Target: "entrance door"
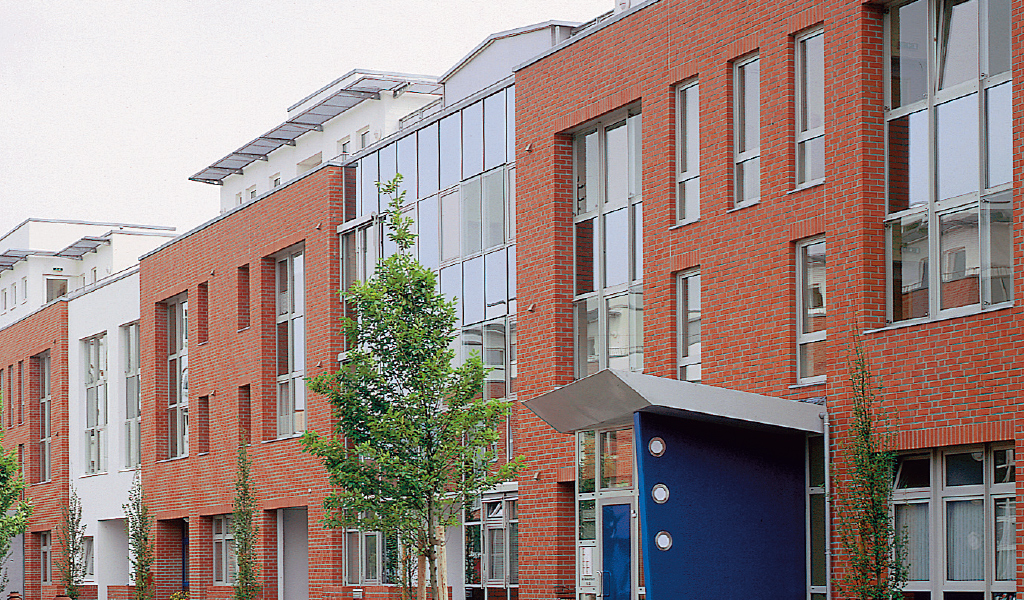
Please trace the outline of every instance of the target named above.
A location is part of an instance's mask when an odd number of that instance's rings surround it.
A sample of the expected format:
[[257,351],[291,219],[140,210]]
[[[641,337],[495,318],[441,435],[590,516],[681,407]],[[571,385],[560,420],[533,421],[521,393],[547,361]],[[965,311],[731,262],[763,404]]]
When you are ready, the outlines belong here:
[[278,511],[278,531],[279,581],[280,597],[284,600],[308,600],[308,539],[307,508],[284,508]]
[[602,534],[601,538],[602,550],[601,597],[611,600],[632,600],[632,557],[632,503],[602,504],[601,518],[602,524]]

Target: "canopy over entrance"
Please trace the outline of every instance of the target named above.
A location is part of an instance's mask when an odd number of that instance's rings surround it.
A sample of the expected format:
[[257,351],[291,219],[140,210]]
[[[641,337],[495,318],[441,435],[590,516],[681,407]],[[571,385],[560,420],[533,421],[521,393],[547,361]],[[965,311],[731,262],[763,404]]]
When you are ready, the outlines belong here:
[[524,403],[539,417],[561,433],[632,424],[635,412],[654,413],[736,426],[781,428],[819,434],[823,432],[822,405],[782,399],[745,392],[624,371],[606,369],[532,399]]

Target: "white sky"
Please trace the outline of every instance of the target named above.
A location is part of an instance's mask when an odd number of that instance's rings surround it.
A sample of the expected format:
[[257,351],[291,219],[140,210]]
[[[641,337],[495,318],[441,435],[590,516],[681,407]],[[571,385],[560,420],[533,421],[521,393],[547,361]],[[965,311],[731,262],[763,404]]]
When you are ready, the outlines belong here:
[[0,0],[0,236],[28,217],[55,218],[170,225],[183,232],[218,214],[219,187],[189,181],[187,177],[286,119],[286,108],[355,67],[439,76],[491,33],[553,19],[586,21],[614,7],[609,0]]

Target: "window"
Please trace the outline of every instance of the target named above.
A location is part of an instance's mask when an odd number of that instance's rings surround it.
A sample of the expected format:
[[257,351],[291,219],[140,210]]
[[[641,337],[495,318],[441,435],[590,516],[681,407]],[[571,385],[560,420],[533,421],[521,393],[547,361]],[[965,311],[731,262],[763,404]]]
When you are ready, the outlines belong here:
[[28,289],[27,281],[27,277],[22,277],[21,281],[22,285],[21,289],[22,291],[21,302],[23,303],[27,302],[27,287]]
[[102,472],[106,470],[107,438],[106,434],[107,416],[107,341],[105,333],[83,340],[83,353],[85,357],[86,422],[85,435],[85,469],[87,474]]
[[274,189],[281,186],[281,177],[280,173],[276,173],[269,178],[269,188]]
[[4,290],[0,290],[0,310],[6,311],[8,308],[8,294],[6,289],[2,289]]
[[676,221],[680,223],[696,221],[700,215],[700,165],[699,86],[697,80],[683,84],[678,88],[676,101],[677,129],[676,145],[677,149],[677,186]]
[[963,313],[1012,301],[1012,141],[1009,0],[916,0],[892,6],[886,15],[888,84],[886,94],[888,215],[886,220],[889,287],[888,309],[891,322]]
[[518,586],[518,525],[517,498],[505,496],[485,496],[482,500],[478,498],[465,510],[464,523],[465,580],[467,589],[467,598],[483,600],[516,597]]
[[807,437],[807,463],[806,467],[807,479],[807,545],[808,555],[807,559],[808,589],[810,600],[825,600],[827,592],[828,569],[826,547],[826,480],[825,465],[827,459],[824,442],[824,437],[815,435]]
[[400,583],[400,560],[401,550],[396,536],[384,534],[380,532],[365,532],[353,529],[344,532],[344,575],[346,583],[352,585],[366,584],[370,585],[393,584]]
[[360,145],[361,149],[365,148],[370,145],[369,134],[368,130],[359,133]]
[[798,381],[803,382],[815,382],[824,380],[826,372],[826,339],[827,335],[826,320],[826,243],[822,238],[802,243],[797,246],[797,365]]
[[1012,445],[992,444],[985,446],[943,448],[899,457],[893,497],[897,530],[906,531],[908,538],[906,553],[908,576],[905,595],[912,600],[946,597],[960,600],[1013,599],[1016,586],[1016,495],[1014,450]]
[[242,192],[238,192],[235,196],[235,202],[236,206],[240,206],[243,202],[243,194]]
[[189,402],[188,385],[188,306],[187,295],[181,295],[167,302],[166,306],[167,318],[167,350],[168,376],[167,433],[169,458],[188,455],[188,406]]
[[133,468],[141,465],[141,407],[139,323],[133,323],[122,327],[122,338],[124,347],[125,409],[124,464],[125,468]]
[[734,65],[734,102],[735,120],[734,141],[735,163],[735,207],[741,207],[756,203],[760,196],[760,74],[759,57],[755,55],[737,61]]
[[337,144],[338,154],[346,158],[351,152],[351,142],[349,138],[345,138],[344,140],[339,140]]
[[11,307],[14,308],[16,307],[18,294],[17,291],[17,283],[12,283],[11,288],[11,294],[10,299]]
[[682,381],[701,382],[701,280],[699,271],[694,270],[678,274],[677,279],[677,323],[678,379]]
[[38,482],[50,481],[51,476],[51,411],[52,407],[51,386],[51,358],[48,352],[40,357],[39,371],[40,417],[39,432],[40,436],[39,447],[39,461]]
[[279,437],[291,435],[305,430],[305,385],[303,380],[305,363],[304,290],[304,258],[302,249],[288,251],[276,259],[276,269],[277,291],[276,295],[277,381],[278,396],[277,407],[277,433]]
[[46,290],[46,302],[50,302],[66,295],[68,283],[66,279],[60,278],[45,278]]
[[198,284],[194,307],[195,311],[196,337],[197,344],[203,344],[209,341],[209,282],[203,282]]
[[797,93],[796,128],[796,149],[797,185],[801,186],[824,179],[824,35],[822,30],[818,29],[798,37],[796,41],[796,89]]
[[232,527],[232,517],[228,515],[215,516],[212,520],[213,562],[213,585],[230,585],[234,583],[237,570],[237,566]]
[[94,267],[90,269],[90,284],[94,284],[97,282],[98,278],[98,268]]
[[90,536],[83,536],[83,555],[84,571],[83,575],[86,580],[93,580],[95,576],[94,537]]
[[236,281],[237,327],[239,331],[250,327],[250,266],[247,264],[237,268]]
[[52,549],[51,542],[51,532],[48,531],[39,533],[40,553],[40,567],[41,583],[46,584],[51,583],[52,577],[52,572],[51,553]]
[[637,109],[578,133],[574,139],[574,156],[576,191],[574,213],[576,377],[581,378],[605,368],[641,371],[643,367],[643,219],[641,188],[641,116]]
[[256,186],[250,186],[246,191],[246,195],[249,200],[251,200],[255,199],[257,195]]

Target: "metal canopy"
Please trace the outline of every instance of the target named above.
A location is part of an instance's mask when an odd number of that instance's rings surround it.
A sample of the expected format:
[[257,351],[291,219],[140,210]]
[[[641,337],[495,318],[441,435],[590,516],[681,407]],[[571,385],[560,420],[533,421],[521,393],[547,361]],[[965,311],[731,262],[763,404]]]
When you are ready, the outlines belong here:
[[780,428],[815,433],[823,433],[822,406],[805,402],[781,399],[762,395],[618,370],[607,369],[525,402],[526,406],[561,434],[596,428],[632,424],[634,412],[642,411],[680,416],[697,420],[731,423],[739,426]]
[[109,243],[109,238],[92,236],[86,236],[68,246],[54,255],[66,258],[80,259],[83,255],[96,250],[101,245],[105,243]]
[[[358,72],[354,71],[327,86],[326,90],[348,79],[348,84],[332,91],[321,101],[297,114],[291,115],[288,120],[246,144],[192,176],[189,180],[218,185],[222,185],[225,178],[233,174],[243,174],[242,169],[257,160],[268,160],[267,155],[285,145],[295,146],[296,139],[309,131],[323,131],[324,123],[368,99],[379,100],[382,92],[391,92],[396,95],[406,92],[438,94],[442,87],[434,78],[377,72]],[[299,105],[324,91],[324,89],[301,101]]]
[[56,253],[49,251],[41,251],[18,249],[9,249],[0,254],[0,272],[14,268],[15,264],[25,259],[30,256],[52,256]]

